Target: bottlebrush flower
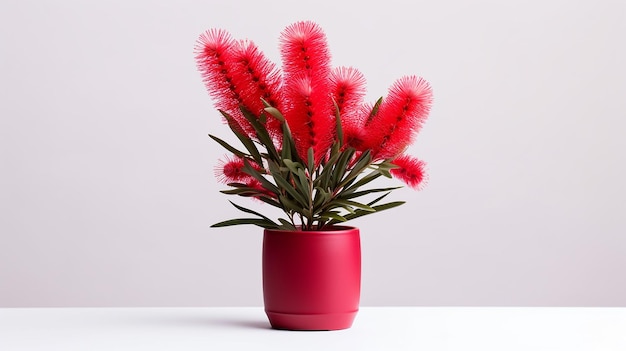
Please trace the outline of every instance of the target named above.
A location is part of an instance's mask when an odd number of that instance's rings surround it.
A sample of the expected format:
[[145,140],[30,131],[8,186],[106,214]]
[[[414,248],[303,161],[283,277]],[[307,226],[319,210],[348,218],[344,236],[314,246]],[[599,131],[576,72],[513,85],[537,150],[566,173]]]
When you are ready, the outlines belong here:
[[228,158],[228,156],[225,160],[221,160],[215,168],[214,171],[216,177],[220,182],[224,183],[243,182],[251,177],[243,171],[244,165],[244,161],[239,158]]
[[407,155],[403,155],[390,162],[397,167],[390,170],[392,176],[399,179],[405,183],[410,187],[414,189],[421,189],[425,183],[426,177],[425,166],[427,165],[422,161]]
[[295,139],[296,147],[301,158],[306,160],[308,149],[313,148],[315,161],[317,165],[326,154],[329,147],[332,143],[334,130],[333,104],[330,98],[330,84],[329,79],[331,70],[330,55],[325,34],[317,24],[309,21],[304,21],[288,26],[282,33],[280,40],[280,49],[283,66],[284,78],[283,84],[288,104],[283,112]]
[[[215,168],[214,171],[216,178],[223,183],[244,183],[249,182],[254,179],[244,171],[244,159],[237,157],[225,157],[225,159],[221,160]],[[262,168],[255,163],[249,162],[252,168],[260,172],[265,172]]]
[[[235,120],[227,122],[254,139],[255,133],[253,128],[241,112],[240,107],[243,107],[258,117],[263,112],[264,106],[261,98],[276,105],[277,108],[282,108],[280,93],[280,73],[274,64],[266,58],[252,41],[235,41],[228,32],[223,30],[211,29],[200,35],[195,48],[197,65],[208,91],[215,100],[216,107],[228,113]],[[278,120],[269,124],[271,130],[278,133],[280,129]]]
[[363,115],[360,110],[365,94],[365,90],[366,80],[362,73],[353,67],[337,67],[331,71],[330,80],[331,93],[341,117],[342,127],[344,131],[344,142],[360,132],[363,127]]
[[296,148],[301,159],[306,160],[308,149],[313,148],[315,162],[317,165],[326,154],[333,141],[334,134],[335,122],[330,113],[332,104],[328,102],[329,98],[322,90],[314,88],[311,78],[307,76],[303,76],[299,78],[292,78],[289,85],[285,87],[287,97],[291,103],[290,107],[286,111],[285,117],[290,127],[296,143]]
[[407,76],[396,81],[390,88],[387,96],[382,102],[377,112],[365,125],[364,144],[365,148],[371,149],[375,159],[386,159],[395,157],[404,151],[407,146],[411,144],[428,115],[432,101],[432,91],[430,85],[423,79],[416,76]]
[[[252,41],[246,40],[240,40],[234,45],[233,52],[233,59],[235,63],[232,72],[233,81],[237,82],[240,101],[243,106],[258,117],[263,113],[265,107],[263,100],[280,110],[284,109],[283,99],[281,93],[280,87],[281,81],[281,75],[275,64],[268,59],[264,55]],[[270,117],[268,121],[268,128],[275,136],[281,134],[280,121]]]

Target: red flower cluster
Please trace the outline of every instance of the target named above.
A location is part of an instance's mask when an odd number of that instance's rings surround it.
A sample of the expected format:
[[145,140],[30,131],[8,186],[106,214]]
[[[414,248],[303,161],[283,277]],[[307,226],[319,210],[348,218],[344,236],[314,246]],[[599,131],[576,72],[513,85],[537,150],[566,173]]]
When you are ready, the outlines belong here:
[[[330,52],[325,34],[317,24],[309,21],[293,23],[281,33],[279,43],[282,65],[281,70],[263,54],[251,40],[234,40],[225,30],[212,29],[202,34],[198,40],[195,50],[197,65],[209,92],[215,101],[216,107],[232,117],[225,121],[251,139],[256,140],[255,131],[241,111],[241,107],[259,117],[265,112],[263,100],[280,111],[290,127],[300,159],[306,160],[308,149],[312,148],[316,165],[327,158],[332,144],[337,137],[335,114],[338,109],[340,114],[345,146],[354,147],[359,153],[369,149],[374,160],[391,160],[397,168],[391,169],[391,174],[415,189],[424,181],[424,162],[403,154],[414,139],[428,115],[432,100],[431,86],[424,79],[414,76],[408,76],[398,79],[390,88],[387,96],[378,103],[368,103],[364,101],[366,81],[362,73],[351,67],[332,67]],[[252,182],[252,178],[240,170],[244,165],[242,160],[232,159],[223,163],[217,177],[227,182]],[[282,138],[281,121],[266,114],[264,122],[278,150],[281,146]]]

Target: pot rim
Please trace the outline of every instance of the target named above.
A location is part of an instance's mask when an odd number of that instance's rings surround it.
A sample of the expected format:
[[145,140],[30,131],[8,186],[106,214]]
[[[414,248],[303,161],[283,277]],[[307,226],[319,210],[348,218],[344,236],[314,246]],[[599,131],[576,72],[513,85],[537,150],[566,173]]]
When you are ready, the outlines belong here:
[[[344,233],[351,232],[355,230],[359,231],[359,228],[355,226],[339,225],[335,225],[319,230],[309,230],[305,231],[300,229],[296,230],[272,229],[267,228],[263,230],[266,234],[267,232],[286,233],[297,233],[298,235],[307,234],[332,234],[334,233],[339,234]],[[300,226],[297,227],[300,228]]]

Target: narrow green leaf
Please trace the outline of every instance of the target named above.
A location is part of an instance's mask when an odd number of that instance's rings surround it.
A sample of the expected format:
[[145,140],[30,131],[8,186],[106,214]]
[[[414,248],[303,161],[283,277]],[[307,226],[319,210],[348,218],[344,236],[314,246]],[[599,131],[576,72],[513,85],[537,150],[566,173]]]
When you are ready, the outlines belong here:
[[298,173],[298,170],[303,168],[304,166],[298,162],[293,162],[292,160],[288,159],[283,159],[283,162],[290,172],[294,173]]
[[[398,202],[393,202],[381,205],[375,206],[372,208],[376,210],[376,212],[365,211],[363,210],[358,210],[353,214],[349,214],[345,216],[346,220],[350,220],[370,214],[376,213],[385,210],[393,208],[401,205],[405,203],[404,201],[396,201]],[[331,225],[339,222],[336,220],[332,220],[327,224]]]
[[274,170],[270,170],[275,181],[277,186],[284,190],[302,206],[307,207],[308,203],[302,194],[298,193],[298,192],[286,179],[282,177],[282,175]]
[[226,142],[219,138],[210,134],[209,133],[209,137],[210,137],[219,144],[226,149],[235,155],[241,158],[247,157],[248,155],[244,153],[233,147]]
[[304,171],[301,167],[300,169],[297,170],[297,180],[296,184],[300,183],[299,184],[299,189],[300,193],[304,194],[307,201],[307,204],[310,204],[311,200],[311,195],[312,195],[310,190],[311,184],[309,184],[309,180]]
[[339,184],[343,178],[346,172],[348,163],[352,158],[355,152],[355,148],[349,148],[341,152],[341,155],[333,169],[332,184]]
[[261,165],[262,161],[261,156],[253,141],[248,136],[241,133],[234,125],[236,125],[236,121],[227,113],[225,111],[219,110],[221,114],[225,117],[229,123],[228,124],[232,131],[248,151],[253,158],[257,164]]
[[229,201],[231,204],[239,210],[246,213],[253,214],[275,225],[277,225],[267,217],[263,215],[262,214],[252,210],[236,204],[231,201]]
[[380,188],[374,189],[369,189],[361,191],[344,194],[344,192],[339,193],[337,197],[343,199],[350,199],[366,195],[373,193],[382,192],[386,192],[402,188],[402,186],[397,186],[399,187]]
[[260,173],[252,167],[248,161],[244,158],[244,166],[243,171],[247,174],[258,180],[261,184],[263,188],[267,190],[276,194],[280,194],[280,189],[270,182]]
[[366,211],[371,212],[375,212],[375,209],[367,205],[354,201],[338,199],[335,199],[334,202],[341,205],[345,208],[346,206],[360,209]]
[[334,220],[338,222],[345,222],[348,220],[335,211],[329,211],[321,214],[320,213],[320,217],[327,219]]
[[286,196],[280,194],[279,199],[279,200],[283,207],[284,208],[288,211],[299,213],[304,213],[305,209],[304,208],[293,201]]
[[334,98],[332,99],[335,110],[336,131],[337,137],[337,142],[340,147],[344,146],[343,145],[344,139],[342,126],[340,112],[339,107]]
[[374,105],[366,122],[366,125],[377,115],[379,108],[382,103],[383,99],[383,97],[380,97],[376,102]]
[[297,230],[297,228],[290,222],[282,218],[278,218],[281,223],[280,227],[279,225],[278,228],[278,229],[285,230]]
[[235,188],[237,189],[221,190],[220,193],[221,193],[229,195],[236,195],[250,197],[257,196],[264,193],[254,188]]
[[347,184],[343,191],[342,190],[342,194],[347,194],[351,193],[355,191],[366,184],[376,179],[382,175],[376,170],[374,170],[363,177],[354,183],[352,184]]
[[270,197],[264,194],[265,195],[258,196],[257,198],[262,201],[270,205],[278,208],[283,209],[283,207],[281,203],[274,198],[272,197]]
[[307,149],[307,154],[308,170],[310,175],[312,176],[315,170],[314,151],[312,147],[309,147],[308,151]]
[[245,224],[255,225],[260,227],[269,229],[276,228],[275,224],[268,222],[262,219],[254,218],[241,218],[237,219],[233,219],[213,224],[211,227],[216,228],[220,227],[224,227],[238,225],[247,225]]
[[279,157],[274,145],[272,139],[264,125],[257,119],[257,117],[243,106],[240,106],[240,110],[246,119],[251,124],[255,131],[260,142],[266,147],[268,152],[274,159],[278,159]]
[[286,120],[280,111],[274,107],[268,106],[270,107],[265,107],[265,111],[272,116],[277,119],[281,122],[285,122]]
[[337,188],[343,188],[350,185],[365,169],[371,165],[372,160],[370,150],[366,150],[368,151],[364,152],[354,166],[339,185]]
[[384,198],[389,195],[389,191],[388,193],[386,193],[372,201],[368,203],[369,206],[373,206],[376,202],[377,203]]

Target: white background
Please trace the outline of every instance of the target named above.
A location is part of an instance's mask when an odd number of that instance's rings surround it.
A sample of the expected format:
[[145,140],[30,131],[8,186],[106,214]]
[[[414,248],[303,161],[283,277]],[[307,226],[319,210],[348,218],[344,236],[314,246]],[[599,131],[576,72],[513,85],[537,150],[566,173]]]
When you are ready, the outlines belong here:
[[201,82],[192,54],[197,35],[212,27],[228,29],[235,37],[253,39],[273,61],[278,62],[278,36],[284,27],[299,20],[315,20],[327,32],[334,65],[354,65],[368,78],[368,100],[375,101],[399,76],[415,74],[426,78],[435,89],[432,113],[410,152],[429,163],[429,186],[419,192],[401,188],[392,197],[409,202],[405,206],[351,222],[361,228],[363,251],[362,305],[626,306],[626,170],[624,152],[626,148],[626,2],[622,1],[338,1],[36,1],[0,0],[0,307],[38,306],[262,306],[260,266],[261,230],[255,227],[208,229],[210,224],[239,215],[227,199],[271,213],[267,206],[221,195],[212,171],[224,151],[207,137],[208,133],[230,138]]

